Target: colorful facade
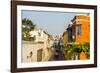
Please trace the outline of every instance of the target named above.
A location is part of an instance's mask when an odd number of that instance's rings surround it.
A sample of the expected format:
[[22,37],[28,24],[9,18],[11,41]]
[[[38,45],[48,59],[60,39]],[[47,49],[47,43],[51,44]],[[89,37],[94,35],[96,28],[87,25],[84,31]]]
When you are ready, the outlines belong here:
[[65,46],[68,42],[68,32],[66,30],[63,34],[63,42]]
[[73,42],[79,43],[90,42],[90,17],[87,15],[78,15],[74,17],[69,25],[67,29],[68,33],[68,41],[70,42],[74,41]]
[[67,30],[68,34],[68,42],[72,42],[72,21],[68,26]]
[[[64,53],[64,57],[65,55],[66,60],[85,60],[89,59],[88,55],[86,53],[88,52],[85,50],[83,50],[83,48],[86,49],[86,45],[83,46],[83,44],[87,44],[87,46],[90,41],[90,19],[89,15],[77,15],[71,20],[70,24],[69,24],[66,32],[68,33],[66,35],[64,31],[63,38],[65,44],[66,42],[67,46],[65,48]],[[71,46],[69,49],[68,45],[72,45]],[[88,48],[90,49],[89,45]],[[71,53],[69,53],[70,50]],[[82,47],[79,47],[80,46]]]

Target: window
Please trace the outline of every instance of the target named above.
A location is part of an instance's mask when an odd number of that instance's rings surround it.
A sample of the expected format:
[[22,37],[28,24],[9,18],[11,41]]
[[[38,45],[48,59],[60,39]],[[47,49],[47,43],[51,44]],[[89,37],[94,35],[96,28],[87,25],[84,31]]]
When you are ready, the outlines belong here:
[[76,35],[80,35],[81,33],[81,27],[82,26],[78,25],[76,27]]

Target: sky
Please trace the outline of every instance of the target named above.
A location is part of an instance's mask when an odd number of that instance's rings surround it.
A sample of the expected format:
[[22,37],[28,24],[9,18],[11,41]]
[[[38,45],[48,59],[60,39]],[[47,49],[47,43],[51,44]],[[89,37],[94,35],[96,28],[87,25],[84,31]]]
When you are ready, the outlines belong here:
[[41,28],[43,30],[47,32],[51,35],[62,35],[64,31],[66,31],[67,28],[69,23],[70,23],[70,22],[74,17],[77,13],[72,13],[62,12],[58,12],[48,11],[50,12],[42,11],[38,11],[26,10],[22,10],[22,20],[23,18],[27,18],[31,20],[32,20],[33,23],[36,24],[37,28]]

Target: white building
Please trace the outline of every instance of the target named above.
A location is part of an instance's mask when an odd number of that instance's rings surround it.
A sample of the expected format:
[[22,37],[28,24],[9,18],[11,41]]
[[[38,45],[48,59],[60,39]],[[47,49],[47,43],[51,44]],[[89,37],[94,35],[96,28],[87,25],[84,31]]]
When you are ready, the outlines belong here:
[[34,62],[39,61],[48,61],[50,59],[52,52],[50,51],[52,51],[51,47],[53,43],[53,41],[52,36],[51,36],[46,32],[40,29],[36,29],[30,32],[31,37],[35,37],[35,40],[33,41],[23,41],[22,44],[22,62],[33,62],[36,61]]
[[[33,42],[44,42],[44,37],[43,39],[44,35],[43,30],[39,29],[34,29],[34,30],[30,32],[31,37],[35,37],[35,41]],[[47,37],[47,36],[46,35],[46,37]]]

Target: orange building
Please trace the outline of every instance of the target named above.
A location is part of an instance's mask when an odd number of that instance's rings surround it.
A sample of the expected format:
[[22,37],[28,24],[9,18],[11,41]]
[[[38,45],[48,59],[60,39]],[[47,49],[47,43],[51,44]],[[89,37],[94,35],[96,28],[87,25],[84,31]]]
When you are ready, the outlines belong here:
[[87,58],[86,54],[82,51],[79,55],[79,59],[82,60],[86,60]]
[[90,19],[89,15],[78,15],[76,16],[75,16],[71,22],[72,22],[71,27],[72,41],[75,41],[77,43],[90,42]]

